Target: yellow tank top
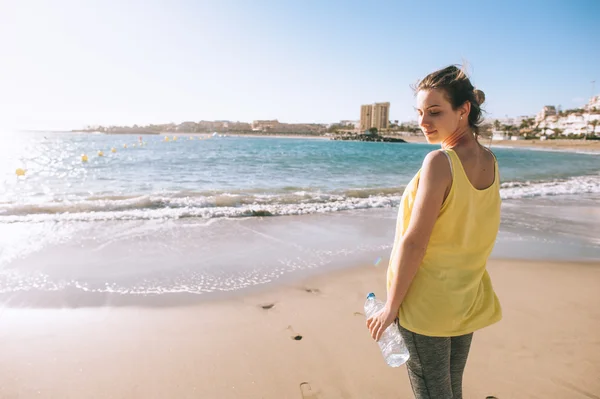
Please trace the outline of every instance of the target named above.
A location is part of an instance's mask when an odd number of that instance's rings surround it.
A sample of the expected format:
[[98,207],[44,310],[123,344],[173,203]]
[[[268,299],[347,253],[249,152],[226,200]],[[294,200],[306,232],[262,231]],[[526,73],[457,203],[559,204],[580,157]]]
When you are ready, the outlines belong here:
[[[423,335],[446,337],[464,335],[492,324],[501,319],[502,313],[498,298],[495,294],[486,267],[487,260],[494,246],[500,222],[499,168],[495,161],[495,180],[491,186],[482,190],[475,189],[470,182],[456,153],[452,150],[447,150],[452,170],[452,186],[442,206],[436,222],[423,260],[400,307],[399,314],[400,324],[406,329]],[[393,256],[397,253],[399,243],[409,224],[421,171],[419,171],[404,190],[400,204],[394,246],[387,275],[387,285],[388,291],[395,274],[391,267]]]

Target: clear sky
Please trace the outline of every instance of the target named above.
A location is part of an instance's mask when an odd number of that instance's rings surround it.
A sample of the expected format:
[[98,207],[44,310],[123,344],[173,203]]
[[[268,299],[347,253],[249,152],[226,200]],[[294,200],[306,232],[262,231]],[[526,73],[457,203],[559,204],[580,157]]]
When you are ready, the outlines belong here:
[[533,114],[546,104],[562,105],[563,109],[583,106],[592,92],[591,80],[596,80],[596,95],[600,86],[600,51],[598,27],[600,0],[569,0],[471,1],[418,1],[228,0],[198,1],[45,0],[0,0],[0,126],[33,129],[75,129],[89,124],[124,125],[224,119],[246,121],[277,118],[282,122],[334,122],[344,119],[359,119],[360,104],[391,101],[390,119],[415,120],[414,97],[409,85],[437,68],[468,60],[473,83],[487,94],[486,108],[491,118]]

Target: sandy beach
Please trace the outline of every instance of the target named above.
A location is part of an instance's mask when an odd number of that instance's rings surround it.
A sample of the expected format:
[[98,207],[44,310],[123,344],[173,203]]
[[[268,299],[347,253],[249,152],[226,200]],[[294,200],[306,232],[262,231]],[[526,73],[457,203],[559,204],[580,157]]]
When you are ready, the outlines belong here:
[[[490,141],[489,139],[481,138],[480,143],[486,146],[494,147],[517,148],[523,148],[558,151],[570,151],[593,152],[593,153],[600,152],[600,140],[571,140],[567,139],[561,140],[547,140],[543,141],[539,140],[520,140],[514,141],[510,140]],[[426,143],[425,138],[421,135],[417,136],[403,136],[401,137],[410,143]]]
[[[377,266],[362,266],[326,274],[256,293],[185,306],[153,307],[112,307],[33,309],[4,308],[0,316],[0,376],[0,397],[5,398],[297,398],[410,398],[411,392],[405,366],[395,370],[385,365],[378,348],[368,335],[362,310],[365,295],[371,290],[384,297],[384,272],[386,261]],[[504,318],[500,323],[476,333],[465,375],[465,398],[479,398],[492,394],[502,398],[598,398],[600,394],[600,344],[597,333],[600,327],[599,291],[600,265],[596,263],[564,263],[492,260],[488,266],[503,306]]]
[[[600,140],[547,140],[543,141],[539,140],[519,140],[515,141],[504,140],[500,141],[492,141],[491,147],[498,146],[516,148],[525,148],[549,150],[560,151],[576,151],[600,153]],[[489,139],[487,142],[483,141],[481,142],[485,144],[489,143]]]
[[[508,140],[492,141],[484,138],[479,141],[484,145],[491,147],[540,149],[540,150],[588,152],[595,153],[600,153],[600,140],[571,140],[567,139],[561,140],[520,140],[516,141]],[[280,138],[326,140],[332,139],[327,136],[288,134],[257,134],[227,134],[228,137],[268,138]],[[397,136],[389,136],[392,137],[399,137],[409,143],[413,143],[426,144],[427,142],[423,135]],[[197,136],[208,137],[211,135],[195,133],[181,133],[182,136]]]
[[[420,165],[429,147],[409,144],[392,146],[357,143],[350,145],[304,140],[280,140],[270,144],[259,140],[180,140],[177,145],[156,136],[143,148],[125,148],[109,153],[122,139],[106,135],[57,135],[47,137],[30,135],[15,147],[2,147],[13,159],[27,159],[25,179],[14,179],[14,170],[4,170],[8,186],[0,205],[0,398],[276,398],[411,398],[411,391],[405,368],[389,369],[368,333],[362,308],[369,291],[384,299],[385,269],[395,230],[400,192]],[[504,310],[504,320],[476,334],[465,377],[465,398],[600,398],[599,295],[597,287],[600,275],[600,220],[597,155],[497,150],[508,187],[503,187],[502,223],[489,268]],[[91,158],[87,164],[72,161],[94,148],[104,148],[107,156]],[[55,160],[51,177],[37,159]]]

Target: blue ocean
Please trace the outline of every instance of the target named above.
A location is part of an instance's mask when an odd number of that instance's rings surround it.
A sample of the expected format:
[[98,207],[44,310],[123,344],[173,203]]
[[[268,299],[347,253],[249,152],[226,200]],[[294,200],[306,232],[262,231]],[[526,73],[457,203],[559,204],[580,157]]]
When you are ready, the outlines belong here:
[[[124,136],[114,135],[37,133],[3,138],[0,168],[0,223],[72,220],[80,221],[200,217],[204,218],[289,215],[396,206],[404,187],[418,170],[425,155],[436,147],[424,144],[345,142],[326,140],[181,136],[142,136]],[[502,199],[511,199],[575,194],[600,193],[600,155],[563,152],[549,152],[494,148],[501,168]],[[16,168],[26,170],[25,177],[16,177]],[[80,160],[84,153],[88,158],[87,163]]]
[[[79,294],[157,295],[178,293],[195,294],[234,291],[303,274],[299,273],[374,262],[389,255],[397,207],[403,189],[419,168],[424,157],[435,145],[355,142],[314,139],[230,137],[226,135],[116,135],[38,132],[0,134],[0,293],[13,300],[16,293]],[[600,259],[600,155],[592,153],[555,152],[493,147],[500,165],[503,220],[496,256]],[[17,176],[16,169],[22,169],[24,176]]]

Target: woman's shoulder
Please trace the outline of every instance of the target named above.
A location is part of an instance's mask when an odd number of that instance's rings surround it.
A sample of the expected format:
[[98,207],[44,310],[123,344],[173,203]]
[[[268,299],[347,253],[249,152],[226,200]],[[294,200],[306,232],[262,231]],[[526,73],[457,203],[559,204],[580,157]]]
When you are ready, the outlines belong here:
[[488,161],[492,161],[496,163],[497,162],[497,158],[495,154],[491,149],[480,144],[480,146],[483,151],[483,152],[487,158]]
[[421,170],[422,170],[422,175],[428,176],[437,180],[446,180],[452,178],[452,161],[449,154],[445,151],[440,149],[429,152],[424,158]]

